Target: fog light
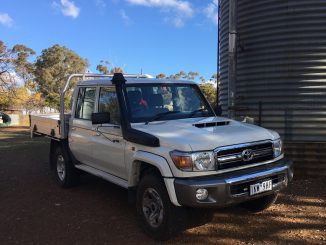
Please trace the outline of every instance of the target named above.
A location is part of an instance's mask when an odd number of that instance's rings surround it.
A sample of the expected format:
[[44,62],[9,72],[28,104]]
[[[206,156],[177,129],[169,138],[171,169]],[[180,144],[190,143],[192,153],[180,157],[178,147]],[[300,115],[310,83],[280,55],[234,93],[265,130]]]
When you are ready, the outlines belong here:
[[200,201],[204,200],[208,197],[208,193],[207,189],[197,189],[196,194],[196,196],[197,200],[201,200]]

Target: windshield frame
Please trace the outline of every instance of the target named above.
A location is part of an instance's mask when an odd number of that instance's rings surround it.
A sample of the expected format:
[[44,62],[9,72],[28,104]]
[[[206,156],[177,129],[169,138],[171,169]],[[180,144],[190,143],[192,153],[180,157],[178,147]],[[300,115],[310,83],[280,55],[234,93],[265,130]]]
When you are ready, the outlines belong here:
[[183,114],[186,116],[182,117],[172,118],[166,117],[160,118],[159,121],[177,120],[182,119],[192,118],[207,117],[214,117],[216,116],[214,111],[212,107],[207,100],[203,94],[200,88],[197,84],[193,83],[184,83],[182,82],[176,83],[161,82],[159,83],[129,83],[131,84],[126,83],[124,86],[123,90],[126,110],[129,122],[132,123],[145,123],[152,118],[146,117],[136,118],[136,119],[132,117],[130,105],[128,96],[127,95],[127,88],[129,87],[146,86],[154,86],[152,87],[159,86],[188,86],[194,88],[194,89],[198,94],[208,111],[206,116],[203,115],[199,116],[194,115],[191,117],[189,117],[189,114]]

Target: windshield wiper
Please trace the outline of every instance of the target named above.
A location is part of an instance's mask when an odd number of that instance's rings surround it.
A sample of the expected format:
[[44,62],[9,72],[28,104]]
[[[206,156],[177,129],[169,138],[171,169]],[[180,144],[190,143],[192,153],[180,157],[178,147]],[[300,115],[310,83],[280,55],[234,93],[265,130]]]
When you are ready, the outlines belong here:
[[168,111],[166,112],[160,113],[156,115],[150,119],[145,122],[145,126],[146,125],[150,122],[157,120],[167,115],[171,114],[180,113],[180,111]]
[[189,114],[189,118],[193,117],[196,113],[206,111],[204,110],[208,110],[204,108],[200,108],[202,109],[198,109],[193,111]]

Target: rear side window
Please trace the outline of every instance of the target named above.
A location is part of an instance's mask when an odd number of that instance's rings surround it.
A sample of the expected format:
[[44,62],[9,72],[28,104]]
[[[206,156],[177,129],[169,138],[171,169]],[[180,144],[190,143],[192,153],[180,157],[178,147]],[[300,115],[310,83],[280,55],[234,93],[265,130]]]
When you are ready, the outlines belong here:
[[114,87],[103,87],[100,89],[99,104],[98,108],[99,112],[109,112],[110,114],[110,123],[118,125],[120,125],[120,113],[118,104],[117,95]]
[[96,88],[90,87],[81,87],[79,89],[77,101],[75,114],[75,118],[89,120],[91,120],[91,116],[93,112],[95,103],[95,100]]

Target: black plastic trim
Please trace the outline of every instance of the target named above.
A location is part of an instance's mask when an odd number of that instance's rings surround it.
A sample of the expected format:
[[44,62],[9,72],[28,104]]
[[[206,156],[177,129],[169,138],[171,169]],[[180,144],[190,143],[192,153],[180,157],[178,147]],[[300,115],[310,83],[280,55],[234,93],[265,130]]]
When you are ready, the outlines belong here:
[[111,81],[115,86],[120,109],[121,117],[121,126],[123,138],[126,140],[134,143],[152,147],[159,147],[160,143],[158,138],[150,134],[132,128],[129,120],[126,101],[125,95],[126,93],[125,85],[126,81],[122,73],[115,73]]
[[[168,160],[163,156],[159,155],[155,153],[142,150],[138,151],[141,152],[143,152],[148,153],[154,155],[155,155],[164,159],[165,159],[165,160],[167,163],[171,173],[173,176],[173,173],[170,165]],[[167,177],[162,175],[163,178],[173,178],[173,179],[176,177]]]
[[[286,159],[282,159],[273,163],[246,169],[223,174],[188,178],[175,178],[174,184],[177,198],[178,201],[181,205],[191,207],[223,207],[242,202],[277,192],[286,187],[288,183],[292,181],[293,177],[293,162]],[[278,175],[282,175],[287,176],[286,180],[275,187],[272,191],[261,193],[256,196],[242,195],[238,196],[236,195],[232,195],[231,190],[232,185],[247,183],[251,181],[259,181],[271,176],[275,176]],[[208,190],[209,195],[207,199],[203,201],[200,201],[195,198],[196,192],[198,188],[204,188]],[[257,177],[248,177],[248,179],[244,178],[246,175],[250,176],[257,173]],[[239,180],[229,184],[229,180],[233,180],[239,178]],[[266,171],[272,171],[275,170],[275,172],[271,172],[266,175]],[[284,170],[278,170],[278,168],[282,168]]]

